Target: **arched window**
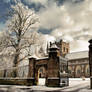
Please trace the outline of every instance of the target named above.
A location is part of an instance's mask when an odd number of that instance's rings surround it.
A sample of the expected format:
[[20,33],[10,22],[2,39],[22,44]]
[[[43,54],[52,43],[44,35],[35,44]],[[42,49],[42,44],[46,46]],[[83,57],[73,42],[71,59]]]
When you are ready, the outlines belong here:
[[89,74],[89,68],[87,68],[87,74]]
[[43,73],[43,69],[42,67],[39,71]]
[[46,72],[45,67],[40,67],[38,70],[39,78],[45,78],[46,76]]
[[77,71],[77,74],[81,74],[81,70],[79,68]]
[[85,72],[87,74],[89,74],[90,70],[89,72],[89,65],[86,65]]
[[78,66],[76,68],[76,76],[80,76],[81,74],[81,68],[82,67]]
[[68,70],[68,73],[71,74],[72,73],[71,70]]

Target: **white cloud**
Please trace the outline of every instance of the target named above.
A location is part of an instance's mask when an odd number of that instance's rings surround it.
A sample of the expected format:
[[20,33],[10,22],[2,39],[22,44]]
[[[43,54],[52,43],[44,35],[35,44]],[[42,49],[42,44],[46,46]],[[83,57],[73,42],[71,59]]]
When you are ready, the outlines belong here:
[[57,38],[60,37],[62,37],[62,33],[61,29],[58,28],[58,29],[53,30],[51,34],[53,36]]
[[[60,8],[57,7],[55,3],[53,7],[53,4],[49,9],[49,7],[40,11],[39,13],[41,25],[42,28],[45,28],[49,29],[59,27],[60,25],[61,20],[60,19],[61,13],[60,12]],[[57,17],[58,15],[58,19]]]
[[[59,6],[53,1],[50,6],[49,4],[48,7],[46,9],[42,9],[38,14],[39,14],[41,23],[41,27],[47,28],[48,29],[52,29],[50,28],[54,29],[51,34],[53,36],[58,38],[59,37],[64,39],[70,41],[72,50],[86,50],[88,47],[88,40],[91,38],[92,34],[92,17],[91,19],[92,15],[92,1],[90,0],[83,0],[85,1],[81,0],[82,1],[76,3],[72,0],[66,0],[66,1],[63,5]],[[80,1],[80,0],[76,0],[79,1]],[[74,46],[75,45],[77,46]]]
[[88,45],[90,44],[86,41],[82,40],[78,40],[71,42],[71,43],[70,47],[71,45],[70,51],[71,49],[71,52],[81,51],[88,50]]
[[[40,3],[41,5],[45,6],[45,8],[41,8],[39,12],[36,13],[39,15],[40,23],[41,24],[40,27],[43,28],[49,29],[53,29],[53,30],[50,35],[49,33],[48,36],[44,36],[45,39],[48,40],[52,40],[56,38],[61,38],[65,40],[68,40],[71,44],[72,51],[74,51],[75,49],[75,51],[79,50],[83,49],[81,50],[86,50],[88,47],[88,41],[92,36],[92,0],[81,0],[81,3],[80,1],[79,3],[80,0],[65,0],[64,4],[60,6],[58,6],[55,2],[55,0],[25,0],[25,2],[29,3],[27,4],[34,3],[37,5]],[[77,3],[74,2],[77,1]],[[11,0],[6,0],[9,1]],[[1,25],[0,27],[2,27]],[[49,39],[46,39],[47,38]]]
[[44,37],[47,43],[48,42],[54,42],[56,40],[55,37],[54,37],[50,35],[44,35]]
[[52,34],[45,35],[44,38],[47,42],[47,40],[52,41],[50,40],[55,40],[55,38],[61,38],[70,42],[71,46],[71,50],[73,51],[82,50],[86,50],[88,47],[88,40],[91,38],[92,34],[92,17],[91,19],[92,15],[92,0],[65,0],[64,4],[63,4],[59,6],[56,4],[55,0],[25,0],[25,2],[29,4],[31,3],[35,3],[37,5],[41,4],[42,5],[46,8],[44,8],[42,7],[39,12],[36,13],[39,15],[40,23],[40,27],[43,28],[49,29],[53,29],[54,30],[50,33]]

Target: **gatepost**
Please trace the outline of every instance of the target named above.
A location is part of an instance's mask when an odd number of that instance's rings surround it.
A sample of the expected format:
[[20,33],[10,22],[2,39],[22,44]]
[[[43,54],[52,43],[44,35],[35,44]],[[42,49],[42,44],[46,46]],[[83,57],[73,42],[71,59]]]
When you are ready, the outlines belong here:
[[90,87],[92,90],[92,39],[90,40],[89,41],[90,45],[89,46],[89,61],[90,73]]

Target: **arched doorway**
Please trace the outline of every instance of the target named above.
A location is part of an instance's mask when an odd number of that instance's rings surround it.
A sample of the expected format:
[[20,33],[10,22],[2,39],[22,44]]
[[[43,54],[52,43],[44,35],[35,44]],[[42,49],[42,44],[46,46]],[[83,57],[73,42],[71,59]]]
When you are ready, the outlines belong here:
[[39,66],[38,73],[38,85],[45,85],[46,83],[45,84],[46,80],[46,70],[44,66],[40,67]]
[[81,77],[81,66],[77,66],[76,69],[76,77]]
[[89,65],[86,65],[85,69],[85,73],[86,77],[89,77],[90,72],[89,69]]

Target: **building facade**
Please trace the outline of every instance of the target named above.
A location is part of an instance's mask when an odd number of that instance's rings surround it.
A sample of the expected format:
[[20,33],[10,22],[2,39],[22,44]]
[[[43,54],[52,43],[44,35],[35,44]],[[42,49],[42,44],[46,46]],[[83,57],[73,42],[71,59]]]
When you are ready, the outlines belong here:
[[55,42],[59,49],[60,56],[61,56],[68,59],[68,67],[69,77],[72,78],[77,78],[84,77],[88,78],[90,76],[89,71],[89,60],[88,51],[83,51],[70,53],[70,48],[69,43],[65,42],[62,40],[58,41],[60,42]]
[[48,54],[48,56],[43,58],[39,58],[39,59],[33,57],[29,58],[29,67],[30,65],[29,72],[29,77],[31,77],[33,82],[33,84],[38,85],[39,83],[39,78],[45,78],[46,80],[45,84],[48,86],[59,86],[64,83],[65,81],[68,86],[68,77],[71,78],[82,78],[86,77],[88,78],[90,76],[89,71],[89,64],[88,51],[75,52],[71,53],[70,54],[70,50],[69,43],[65,42],[61,40],[59,42],[51,43],[50,44],[50,45],[47,50]]
[[63,40],[58,41],[60,42],[55,42],[58,48],[59,48],[60,56],[66,57],[64,56],[70,52],[70,47],[68,42],[64,42]]
[[80,52],[76,52],[70,53],[66,55],[66,58],[68,58],[68,67],[69,77],[74,78],[86,77],[87,78],[90,76],[89,71],[89,64],[88,51],[82,51]]
[[58,56],[58,51],[59,53],[58,49],[59,50],[55,44],[51,45],[48,51],[48,57],[38,59],[33,57],[29,58],[29,76],[32,80],[30,81],[33,82],[33,85],[39,85],[39,78],[45,78],[45,85],[50,86],[67,86],[68,84],[68,72],[67,74],[68,70],[68,66],[67,59],[64,58],[60,56]]
[[77,78],[84,77],[88,78],[90,76],[89,71],[89,60],[88,51],[83,51],[70,53],[70,48],[69,43],[65,42],[62,40],[58,41],[60,42],[55,42],[59,49],[60,55],[60,56],[64,56],[63,57],[68,59],[68,69],[69,77],[72,78]]

